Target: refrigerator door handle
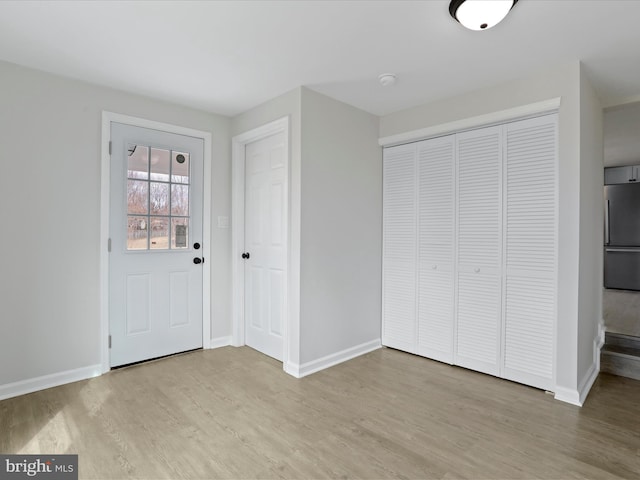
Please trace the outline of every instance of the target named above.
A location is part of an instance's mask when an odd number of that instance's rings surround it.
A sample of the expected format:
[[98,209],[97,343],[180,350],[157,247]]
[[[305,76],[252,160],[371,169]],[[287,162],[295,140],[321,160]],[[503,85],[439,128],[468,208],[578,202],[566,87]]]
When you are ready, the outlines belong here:
[[605,245],[609,245],[610,243],[610,221],[609,216],[610,204],[610,200],[606,200],[605,211]]

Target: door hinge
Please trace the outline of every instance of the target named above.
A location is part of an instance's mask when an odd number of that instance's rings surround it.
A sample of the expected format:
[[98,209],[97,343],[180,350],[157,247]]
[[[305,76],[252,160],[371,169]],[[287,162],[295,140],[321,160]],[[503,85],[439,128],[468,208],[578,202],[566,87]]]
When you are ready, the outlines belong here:
[[109,147],[108,145],[109,151],[109,155],[113,154],[112,153],[112,141],[109,141]]
[[111,348],[112,346],[112,337],[113,336],[109,335],[108,340],[108,348]]
[[110,254],[111,250],[111,238],[108,238],[108,243],[107,248],[108,246],[108,251]]

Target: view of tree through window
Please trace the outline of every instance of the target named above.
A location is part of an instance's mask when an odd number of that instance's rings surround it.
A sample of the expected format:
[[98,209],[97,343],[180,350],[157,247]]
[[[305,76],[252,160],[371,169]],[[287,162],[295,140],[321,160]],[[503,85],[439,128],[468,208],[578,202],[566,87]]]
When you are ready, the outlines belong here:
[[189,208],[189,153],[179,152],[138,145],[128,145],[127,191],[127,250],[183,249],[188,247]]

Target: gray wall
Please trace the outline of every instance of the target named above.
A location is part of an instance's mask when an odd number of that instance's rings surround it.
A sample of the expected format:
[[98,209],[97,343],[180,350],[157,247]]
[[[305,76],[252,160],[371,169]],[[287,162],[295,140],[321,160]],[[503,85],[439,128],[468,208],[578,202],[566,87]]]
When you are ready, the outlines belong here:
[[580,248],[579,319],[580,323],[578,341],[578,385],[581,386],[588,378],[591,368],[595,362],[593,343],[598,334],[598,325],[602,320],[603,252],[604,197],[603,193],[604,147],[603,111],[600,101],[586,76],[582,73],[580,82],[581,112],[580,157],[581,161],[580,170],[581,183],[580,196]]
[[[581,67],[578,61],[541,71],[531,76],[453,98],[439,101],[382,117],[380,121],[380,137],[388,136],[520,106],[561,96],[559,116],[559,248],[558,320],[556,383],[563,394],[575,395],[581,378],[578,371],[578,338],[580,329],[580,350],[593,349],[594,331],[592,327],[594,315],[600,315],[602,310],[592,311],[596,303],[601,303],[602,289],[599,277],[587,282],[579,289],[581,271],[595,272],[601,268],[601,255],[594,251],[593,246],[581,241],[581,235],[592,235],[599,213],[595,214],[589,227],[581,228],[582,215],[588,216],[602,194],[602,187],[594,190],[596,158],[587,158],[585,167],[589,172],[581,175],[581,122],[592,122],[588,118],[596,111],[587,104],[583,118],[581,114],[581,101],[586,101],[581,96]],[[597,119],[589,126],[585,126],[585,133],[597,130]],[[588,305],[587,297],[592,297],[594,305]],[[579,312],[580,304],[585,307]]]
[[381,150],[377,144],[379,118],[302,87],[286,93],[232,119],[231,134],[236,135],[289,115],[291,156],[290,177],[290,234],[293,276],[300,275],[298,283],[294,277],[290,279],[291,296],[294,300],[289,313],[293,317],[291,323],[296,329],[289,333],[289,360],[294,371],[304,364],[380,338],[381,268]]
[[[0,253],[2,324],[0,338],[0,385],[99,364],[99,254],[100,212],[101,114],[105,110],[211,132],[213,137],[212,175],[212,215],[230,215],[229,120],[223,117],[56,76],[0,61],[0,144],[1,148],[0,199]],[[212,337],[229,335],[228,320],[230,308],[229,271],[230,229],[218,229],[214,220],[212,228]]]
[[302,92],[302,176],[301,259],[301,364],[369,342],[380,339],[381,310],[382,168],[382,153],[378,143],[378,118],[372,115],[303,87]]
[[291,245],[301,256],[290,260],[301,278],[290,278],[293,296],[300,299],[300,304],[291,306],[300,330],[290,332],[290,362],[300,365],[380,337],[381,191],[381,153],[376,142],[378,134],[383,137],[561,96],[560,121],[559,284],[557,385],[574,392],[593,363],[593,343],[601,310],[601,211],[596,208],[601,202],[601,113],[597,99],[576,61],[523,79],[378,118],[302,87],[232,119],[92,85],[0,62],[0,109],[1,170],[0,179],[0,219],[4,234],[0,243],[2,334],[0,338],[0,385],[99,364],[99,247],[101,111],[105,110],[208,131],[213,133],[212,183],[212,339],[230,336],[230,229],[217,229],[216,216],[230,216],[230,137],[282,117],[290,115],[291,171]]

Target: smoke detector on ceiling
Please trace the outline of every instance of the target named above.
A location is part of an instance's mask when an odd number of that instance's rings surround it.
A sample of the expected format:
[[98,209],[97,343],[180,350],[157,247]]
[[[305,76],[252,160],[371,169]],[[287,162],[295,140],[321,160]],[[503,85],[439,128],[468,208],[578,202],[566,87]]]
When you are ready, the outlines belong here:
[[392,73],[386,73],[385,74],[381,74],[378,78],[381,85],[385,87],[394,85],[396,82],[396,75]]

